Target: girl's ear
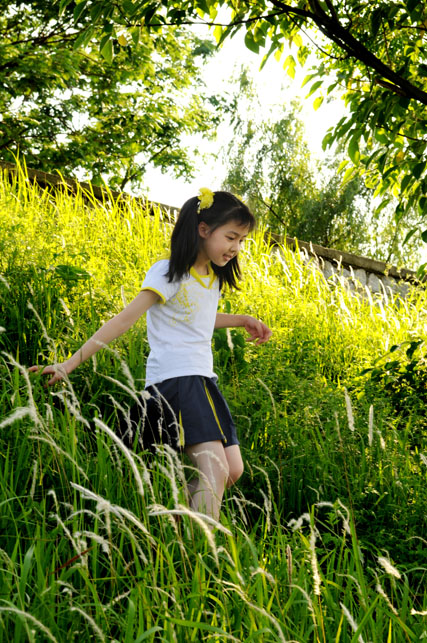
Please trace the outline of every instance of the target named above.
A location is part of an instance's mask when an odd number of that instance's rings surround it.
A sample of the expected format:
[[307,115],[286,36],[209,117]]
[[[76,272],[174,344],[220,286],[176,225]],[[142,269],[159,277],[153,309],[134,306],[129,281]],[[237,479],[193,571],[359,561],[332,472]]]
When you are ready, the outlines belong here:
[[207,238],[209,235],[210,231],[210,227],[207,223],[202,221],[198,225],[198,231],[201,238]]

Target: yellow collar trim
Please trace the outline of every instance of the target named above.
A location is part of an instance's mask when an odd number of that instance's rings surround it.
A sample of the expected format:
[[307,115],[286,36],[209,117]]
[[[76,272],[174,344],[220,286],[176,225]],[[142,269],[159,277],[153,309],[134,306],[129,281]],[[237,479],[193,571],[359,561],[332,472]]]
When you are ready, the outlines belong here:
[[[190,267],[190,275],[194,277],[198,282],[200,284],[205,288],[210,289],[212,286],[216,278],[215,274],[210,263],[208,265],[208,275],[201,275],[196,271],[194,267]],[[210,282],[206,283],[206,277],[209,277],[209,281]]]

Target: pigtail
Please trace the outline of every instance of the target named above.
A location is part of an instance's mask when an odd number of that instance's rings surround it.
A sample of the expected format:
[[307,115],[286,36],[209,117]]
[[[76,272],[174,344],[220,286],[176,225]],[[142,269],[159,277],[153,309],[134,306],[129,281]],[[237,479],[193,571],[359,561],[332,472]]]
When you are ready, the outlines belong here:
[[199,239],[198,226],[199,220],[198,209],[199,201],[197,197],[193,197],[185,202],[181,210],[171,236],[171,251],[167,276],[169,282],[181,280],[190,270],[197,258],[199,247]]

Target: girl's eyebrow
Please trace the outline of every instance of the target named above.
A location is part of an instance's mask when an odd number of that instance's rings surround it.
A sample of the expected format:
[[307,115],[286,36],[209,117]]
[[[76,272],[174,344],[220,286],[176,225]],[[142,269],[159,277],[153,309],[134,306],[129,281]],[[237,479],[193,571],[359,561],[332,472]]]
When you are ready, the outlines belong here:
[[230,232],[229,230],[229,234],[234,234],[236,236],[243,237],[241,238],[246,238],[248,235],[248,233],[247,233],[243,235],[239,235],[241,234],[235,231],[231,230]]

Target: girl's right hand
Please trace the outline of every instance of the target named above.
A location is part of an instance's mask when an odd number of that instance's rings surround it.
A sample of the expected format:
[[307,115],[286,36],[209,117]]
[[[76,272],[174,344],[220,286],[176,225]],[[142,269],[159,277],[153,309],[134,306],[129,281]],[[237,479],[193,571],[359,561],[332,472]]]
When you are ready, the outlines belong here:
[[57,382],[62,380],[68,375],[70,371],[66,362],[56,364],[47,366],[43,368],[42,366],[33,366],[28,369],[29,372],[38,372],[43,369],[40,374],[43,375],[48,375],[53,374],[53,376],[47,383],[50,387]]

